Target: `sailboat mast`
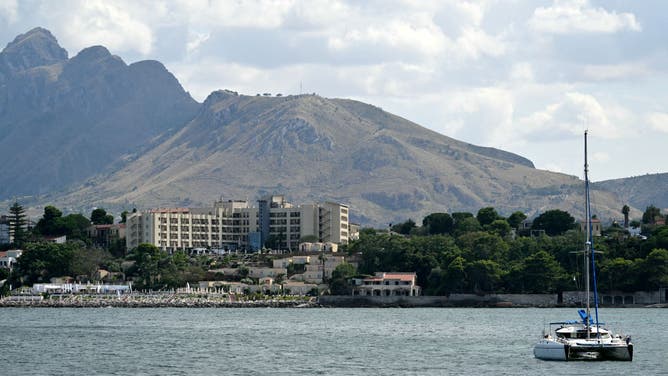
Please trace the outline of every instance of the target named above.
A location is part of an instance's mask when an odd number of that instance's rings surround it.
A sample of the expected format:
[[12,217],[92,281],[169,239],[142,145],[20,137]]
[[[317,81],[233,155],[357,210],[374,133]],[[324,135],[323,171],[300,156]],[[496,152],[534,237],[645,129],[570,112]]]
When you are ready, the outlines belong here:
[[584,255],[585,282],[586,298],[586,312],[585,327],[588,340],[590,337],[590,284],[589,261],[591,246],[591,218],[589,198],[588,160],[587,157],[587,131],[584,132],[584,168],[585,190],[585,203],[586,237]]

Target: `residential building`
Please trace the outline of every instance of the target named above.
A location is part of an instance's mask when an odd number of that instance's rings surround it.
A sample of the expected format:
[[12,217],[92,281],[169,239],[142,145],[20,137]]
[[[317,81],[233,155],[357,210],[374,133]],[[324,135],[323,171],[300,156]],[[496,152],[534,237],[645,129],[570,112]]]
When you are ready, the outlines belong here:
[[93,225],[88,228],[88,235],[92,240],[93,244],[104,248],[108,248],[114,241],[119,240],[125,240],[126,225],[123,222],[118,224],[113,224]]
[[8,269],[12,269],[17,260],[21,255],[23,251],[21,250],[7,250],[9,251],[0,252],[0,268]]
[[329,254],[331,255],[310,256],[310,263],[306,263],[304,273],[294,275],[289,278],[292,280],[314,283],[322,283],[324,279],[331,278],[332,273],[337,266],[342,264],[346,261],[344,256],[336,256]]
[[[592,218],[591,223],[592,228],[591,228],[593,237],[594,236],[601,236],[602,229],[602,225],[600,220],[596,218]],[[585,220],[581,220],[583,221],[580,221],[580,225],[581,231],[585,232],[587,227],[587,223]]]
[[208,208],[184,208],[154,209],[132,213],[127,217],[126,238],[127,249],[131,249],[142,243],[151,243],[167,251],[184,250],[195,248],[211,248],[225,250],[257,250],[271,243],[275,249],[299,250],[299,240],[306,236],[315,236],[319,242],[343,244],[348,242],[348,228],[349,208],[343,204],[328,202],[317,204],[307,204],[295,206],[287,202],[283,195],[273,195],[260,199],[254,207],[249,201],[232,200],[215,202],[213,206]]
[[66,235],[62,235],[60,236],[52,236],[44,237],[44,241],[48,243],[63,244],[67,243],[67,239]]
[[0,244],[9,244],[10,242],[10,232],[9,219],[10,218],[5,215],[1,215],[3,216],[0,216]]
[[353,289],[353,295],[368,296],[419,296],[421,292],[421,288],[417,284],[417,278],[416,273],[382,272],[378,272],[373,277],[363,278],[357,278],[353,279],[354,288]]

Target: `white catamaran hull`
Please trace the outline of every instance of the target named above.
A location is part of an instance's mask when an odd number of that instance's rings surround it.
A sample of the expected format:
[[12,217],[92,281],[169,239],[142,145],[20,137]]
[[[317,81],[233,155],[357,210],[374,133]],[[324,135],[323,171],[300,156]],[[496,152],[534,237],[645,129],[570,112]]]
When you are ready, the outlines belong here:
[[601,344],[590,342],[579,342],[567,343],[550,339],[546,339],[537,343],[534,348],[534,356],[539,359],[546,360],[561,360],[565,361],[572,360],[603,360],[632,361],[633,355],[633,345],[622,342]]

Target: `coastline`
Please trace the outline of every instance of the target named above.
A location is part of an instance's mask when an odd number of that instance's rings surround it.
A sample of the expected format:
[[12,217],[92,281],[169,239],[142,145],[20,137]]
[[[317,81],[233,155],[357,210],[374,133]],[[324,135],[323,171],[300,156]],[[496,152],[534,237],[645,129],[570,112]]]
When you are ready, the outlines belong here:
[[31,296],[13,297],[0,299],[0,308],[105,308],[109,307],[118,308],[310,308],[319,307],[315,298],[307,298],[299,297],[295,298],[255,299],[239,299],[233,296],[221,295],[217,296],[195,295],[186,296],[173,294],[141,295],[130,294],[121,296],[109,295],[97,296],[85,295],[69,295],[53,296],[46,298],[39,296]]
[[[243,296],[212,294],[191,295],[177,294],[128,294],[119,296],[113,295],[59,295],[46,297],[38,296],[14,296],[0,299],[0,308],[149,308],[557,308],[580,307],[574,303],[551,304],[543,302],[515,302],[496,298],[475,300],[467,299],[452,299],[442,296],[396,297],[324,296],[317,298],[313,297],[293,296],[269,297],[261,299],[254,299]],[[605,306],[609,308],[668,308],[668,304],[636,304]]]

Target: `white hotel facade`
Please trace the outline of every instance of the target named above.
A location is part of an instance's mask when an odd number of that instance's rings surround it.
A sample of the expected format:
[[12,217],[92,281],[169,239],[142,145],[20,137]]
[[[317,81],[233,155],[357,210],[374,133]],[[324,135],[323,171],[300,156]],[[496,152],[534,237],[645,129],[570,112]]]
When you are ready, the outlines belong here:
[[272,195],[257,201],[256,206],[247,201],[232,200],[215,202],[212,208],[180,208],[152,209],[129,214],[126,221],[126,246],[129,251],[142,243],[149,243],[168,251],[202,248],[233,250],[256,250],[262,248],[267,240],[273,239],[280,243],[279,249],[298,250],[301,238],[311,235],[316,237],[319,242],[329,242],[347,245],[349,238],[349,209],[347,205],[330,202],[294,206],[286,201],[284,195]]

